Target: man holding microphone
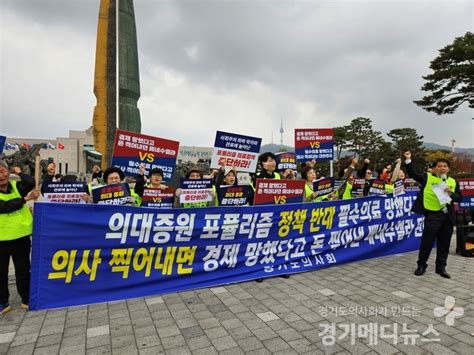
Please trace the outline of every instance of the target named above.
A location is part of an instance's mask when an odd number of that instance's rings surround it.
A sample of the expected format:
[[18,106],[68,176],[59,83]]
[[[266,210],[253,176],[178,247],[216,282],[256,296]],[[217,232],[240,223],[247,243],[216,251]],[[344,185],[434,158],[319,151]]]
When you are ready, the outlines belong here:
[[415,171],[411,163],[411,151],[404,152],[406,168],[409,176],[421,184],[421,190],[413,206],[412,211],[425,216],[424,226],[424,230],[419,251],[418,263],[418,267],[415,272],[415,276],[422,276],[426,270],[428,259],[435,241],[437,244],[436,273],[445,278],[451,278],[446,269],[449,248],[455,222],[455,214],[453,202],[460,202],[462,198],[459,187],[455,179],[448,176],[450,162],[446,159],[437,159],[431,172],[420,174]]

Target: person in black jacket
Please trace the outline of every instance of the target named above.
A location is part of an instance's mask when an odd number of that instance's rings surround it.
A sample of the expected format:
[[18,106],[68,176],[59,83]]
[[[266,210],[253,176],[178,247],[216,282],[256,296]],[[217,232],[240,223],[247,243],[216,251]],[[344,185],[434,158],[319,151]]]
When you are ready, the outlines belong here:
[[[431,171],[424,174],[420,174],[415,171],[411,163],[411,153],[408,151],[404,153],[406,168],[409,176],[417,181],[421,184],[421,190],[413,206],[412,211],[425,216],[424,226],[424,230],[419,251],[418,266],[415,272],[415,276],[422,276],[426,270],[428,258],[435,241],[437,242],[436,273],[445,278],[451,278],[446,269],[449,248],[455,222],[455,214],[454,207],[452,202],[460,202],[462,198],[458,184],[454,179],[447,176],[449,169],[449,161],[445,159],[437,159]],[[440,186],[444,186],[444,192],[451,198],[451,202],[447,203],[441,203],[435,193],[435,189]]]

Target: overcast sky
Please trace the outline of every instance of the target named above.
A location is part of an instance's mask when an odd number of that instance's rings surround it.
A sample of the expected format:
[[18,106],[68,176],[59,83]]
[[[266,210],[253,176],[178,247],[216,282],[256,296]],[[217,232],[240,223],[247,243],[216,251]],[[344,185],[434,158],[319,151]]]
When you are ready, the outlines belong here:
[[[270,143],[272,131],[275,143],[279,142],[280,120],[283,116],[284,144],[293,145],[294,128],[318,128],[340,126],[359,116],[372,118],[375,128],[385,133],[393,128],[414,127],[429,142],[447,145],[455,138],[459,147],[473,147],[473,112],[465,106],[452,115],[437,116],[416,106],[412,101],[421,97],[422,75],[430,74],[429,65],[440,49],[468,31],[474,31],[474,1],[297,1],[283,0],[255,1],[197,1],[135,0],[140,72],[142,133],[178,140],[183,145],[213,146],[216,129],[264,138],[263,143]],[[91,126],[95,98],[93,90],[96,37],[99,0],[0,0],[1,46],[0,134],[12,137],[46,138],[65,137],[69,130],[83,130]]]

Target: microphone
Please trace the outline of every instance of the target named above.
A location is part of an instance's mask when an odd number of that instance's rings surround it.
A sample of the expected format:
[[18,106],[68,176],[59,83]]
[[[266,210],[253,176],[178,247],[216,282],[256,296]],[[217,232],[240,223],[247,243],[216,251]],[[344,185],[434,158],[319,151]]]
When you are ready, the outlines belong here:
[[446,174],[442,174],[441,177],[441,179],[445,182],[447,179],[447,175]]

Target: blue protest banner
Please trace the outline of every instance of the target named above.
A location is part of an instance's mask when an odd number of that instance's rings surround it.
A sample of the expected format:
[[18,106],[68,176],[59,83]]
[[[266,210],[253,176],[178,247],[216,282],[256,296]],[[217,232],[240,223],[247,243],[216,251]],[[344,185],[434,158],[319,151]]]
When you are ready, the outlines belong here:
[[111,301],[202,288],[279,275],[308,271],[353,261],[412,251],[418,248],[423,229],[423,217],[410,212],[415,196],[412,192],[396,198],[374,196],[358,199],[329,202],[243,207],[216,207],[189,209],[170,209],[164,210],[123,206],[59,204],[39,203],[35,204],[32,262],[30,309],[35,310]]

